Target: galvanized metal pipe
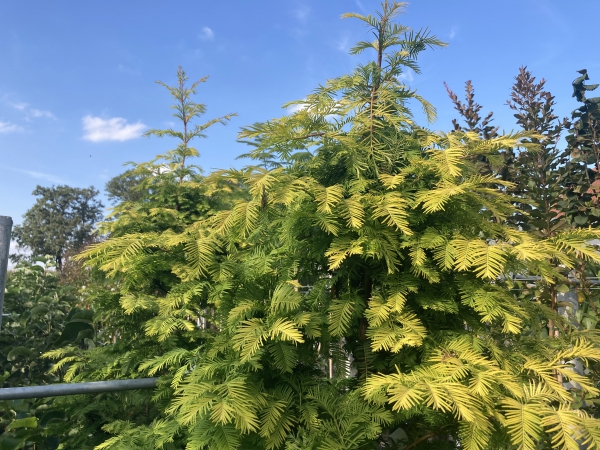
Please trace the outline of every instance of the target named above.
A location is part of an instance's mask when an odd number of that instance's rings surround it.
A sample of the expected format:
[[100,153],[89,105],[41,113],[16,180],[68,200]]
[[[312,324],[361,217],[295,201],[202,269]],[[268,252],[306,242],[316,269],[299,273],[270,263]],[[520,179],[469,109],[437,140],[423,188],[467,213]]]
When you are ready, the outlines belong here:
[[6,282],[8,261],[11,233],[13,222],[11,217],[4,216],[0,216],[0,330],[2,325],[3,310],[5,286]]
[[61,396],[81,394],[93,394],[97,393],[139,389],[148,389],[155,388],[157,383],[158,378],[141,378],[139,379],[99,381],[95,382],[69,383],[11,388],[0,388],[0,400],[10,400],[32,398],[37,398]]

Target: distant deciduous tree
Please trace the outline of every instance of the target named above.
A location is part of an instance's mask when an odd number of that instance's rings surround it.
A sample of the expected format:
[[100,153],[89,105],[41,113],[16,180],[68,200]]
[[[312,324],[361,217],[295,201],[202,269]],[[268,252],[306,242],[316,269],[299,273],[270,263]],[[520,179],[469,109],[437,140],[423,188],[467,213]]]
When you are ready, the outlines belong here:
[[13,235],[19,246],[29,248],[33,256],[52,255],[57,265],[58,270],[62,270],[65,252],[71,249],[79,249],[90,239],[94,224],[102,219],[102,211],[103,205],[97,197],[99,192],[92,187],[86,188],[77,188],[64,185],[44,187],[38,185],[32,194],[38,198],[36,202],[25,214],[23,224],[14,227]]
[[145,175],[133,169],[130,169],[112,178],[106,183],[105,188],[108,198],[111,203],[116,204],[123,202],[135,202],[141,200],[144,196],[144,191],[142,187],[142,181],[152,174]]

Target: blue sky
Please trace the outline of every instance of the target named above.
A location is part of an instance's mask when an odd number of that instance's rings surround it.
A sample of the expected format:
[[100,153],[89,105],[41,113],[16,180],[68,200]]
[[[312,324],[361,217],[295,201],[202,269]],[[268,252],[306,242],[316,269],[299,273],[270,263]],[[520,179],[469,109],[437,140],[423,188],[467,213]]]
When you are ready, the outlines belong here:
[[[36,185],[68,184],[74,186],[103,188],[107,180],[121,172],[126,161],[143,161],[172,148],[172,141],[139,137],[145,129],[168,127],[171,120],[170,97],[154,80],[173,84],[177,68],[181,64],[193,80],[209,74],[209,81],[200,87],[198,101],[208,104],[206,119],[232,112],[239,114],[228,126],[211,128],[209,138],[195,144],[201,153],[200,165],[207,171],[242,164],[234,158],[248,149],[235,141],[241,126],[283,115],[282,103],[302,98],[324,80],[350,72],[359,60],[347,53],[353,43],[370,37],[360,21],[338,19],[343,12],[371,13],[380,2],[373,0],[232,0],[228,1],[182,0],[97,0],[79,1],[2,1],[0,20],[0,215],[11,215],[17,224],[35,199],[30,195]],[[538,78],[547,78],[547,88],[557,97],[559,115],[567,115],[577,105],[571,97],[571,83],[580,68],[588,68],[592,82],[600,81],[600,62],[596,50],[598,39],[595,23],[600,14],[600,1],[567,2],[556,0],[484,1],[480,0],[414,0],[399,21],[416,29],[427,27],[450,46],[421,54],[422,75],[407,74],[405,81],[438,108],[438,121],[430,127],[448,131],[456,114],[442,84],[445,80],[455,92],[462,94],[465,80],[473,79],[477,101],[496,114],[495,124],[508,131],[514,127],[512,113],[505,104],[519,66],[526,65]]]

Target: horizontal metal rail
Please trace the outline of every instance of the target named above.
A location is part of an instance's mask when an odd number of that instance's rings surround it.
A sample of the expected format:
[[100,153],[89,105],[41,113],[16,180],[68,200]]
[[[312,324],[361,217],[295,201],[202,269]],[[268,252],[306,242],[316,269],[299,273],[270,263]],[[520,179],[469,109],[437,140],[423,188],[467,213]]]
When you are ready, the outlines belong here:
[[158,378],[139,378],[141,379],[115,380],[91,382],[69,383],[35,386],[8,388],[0,388],[0,400],[10,400],[32,398],[50,397],[83,394],[93,394],[97,393],[139,389],[150,389],[156,387]]

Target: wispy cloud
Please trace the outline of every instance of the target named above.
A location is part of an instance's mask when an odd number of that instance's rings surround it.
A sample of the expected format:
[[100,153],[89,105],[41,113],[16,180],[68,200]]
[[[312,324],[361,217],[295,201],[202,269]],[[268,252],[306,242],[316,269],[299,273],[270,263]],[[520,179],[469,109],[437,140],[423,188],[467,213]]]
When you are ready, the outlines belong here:
[[210,28],[206,26],[204,27],[203,27],[200,35],[200,39],[207,41],[212,41],[215,39],[215,35],[214,31]]
[[9,105],[18,110],[25,112],[26,116],[26,120],[29,120],[33,118],[47,118],[51,119],[56,120],[56,116],[51,112],[46,110],[42,110],[35,108],[30,107],[29,103],[21,102],[8,102]]
[[128,124],[126,119],[118,117],[105,119],[101,117],[96,117],[88,115],[82,118],[84,134],[83,138],[92,142],[111,141],[124,141],[141,137],[142,133],[147,126],[140,122],[132,124]]
[[406,69],[405,71],[400,74],[397,78],[399,79],[397,80],[411,82],[415,79],[414,78],[413,71],[409,69]]
[[14,102],[16,103],[10,102],[9,103],[10,105],[16,109],[20,110],[24,110],[28,105],[27,103],[19,102]]
[[7,134],[13,132],[23,131],[23,128],[18,125],[14,124],[10,122],[6,122],[0,121],[0,134]]
[[308,33],[308,18],[311,12],[310,7],[304,4],[299,4],[297,7],[291,10],[291,14],[295,17],[297,23],[288,30],[291,36],[297,39],[304,38]]
[[17,170],[17,171],[25,174],[33,178],[51,182],[51,183],[64,184],[64,180],[59,177],[49,174],[41,172],[34,171],[28,170]]
[[534,0],[534,4],[539,12],[544,16],[549,19],[551,24],[556,28],[557,28],[561,31],[566,33],[572,30],[571,24],[566,20],[564,14],[561,14],[560,12],[553,3],[546,0]]
[[15,172],[23,174],[35,179],[46,181],[53,183],[60,184],[67,184],[63,179],[54,175],[46,173],[24,169],[2,166],[2,168]]
[[[291,105],[286,108],[286,113],[287,115],[291,115],[297,112],[302,111],[307,109],[307,105],[305,104],[293,104],[295,105]],[[332,122],[338,117],[339,116],[337,116],[333,114],[328,114],[330,115],[325,115],[325,120]]]
[[298,7],[291,11],[296,19],[300,22],[306,22],[311,10],[309,6],[305,5],[299,5]]
[[343,35],[336,43],[336,49],[344,53],[348,53],[351,47],[350,44],[350,39],[348,35]]
[[459,30],[459,27],[455,26],[453,26],[449,34],[449,39],[453,39],[457,34]]
[[116,67],[116,71],[117,71],[124,74],[131,75],[140,75],[140,71],[136,69],[125,64],[118,64]]
[[355,3],[357,6],[361,11],[361,12],[365,12],[367,11],[363,4],[359,0],[355,0]]
[[52,112],[33,108],[29,110],[29,112],[30,116],[34,118],[43,118],[43,117],[52,119],[56,120],[56,117]]

